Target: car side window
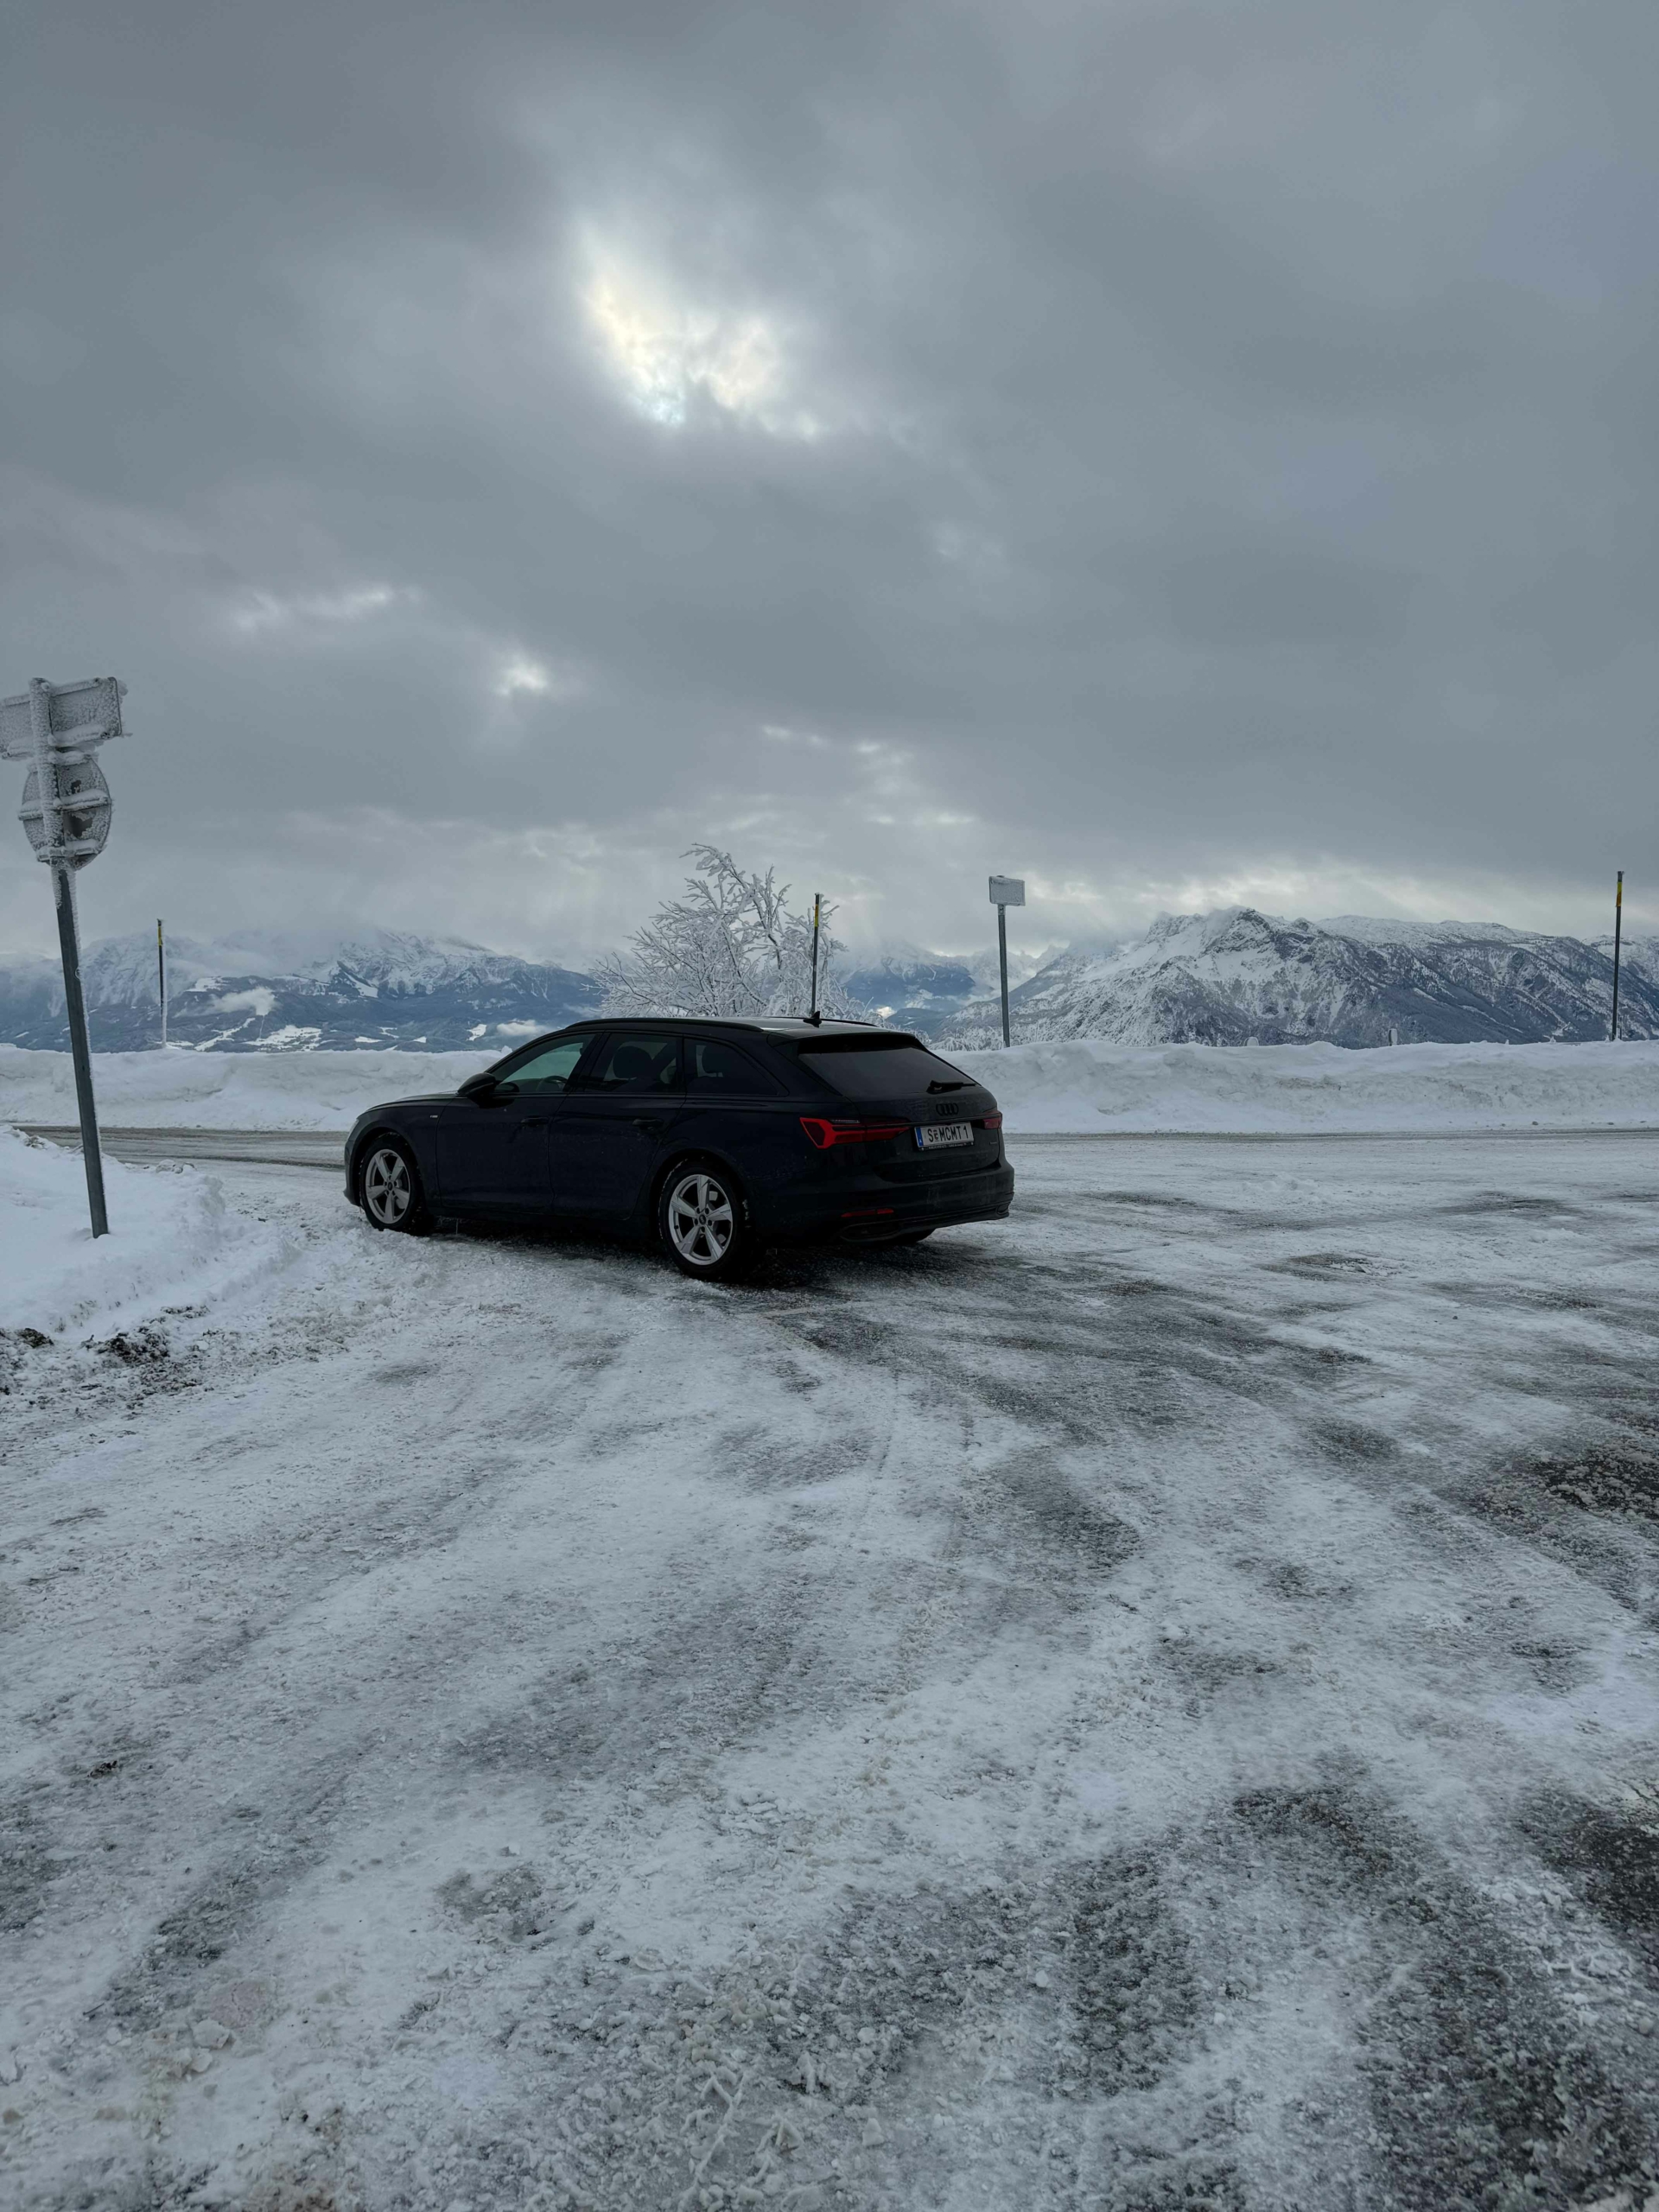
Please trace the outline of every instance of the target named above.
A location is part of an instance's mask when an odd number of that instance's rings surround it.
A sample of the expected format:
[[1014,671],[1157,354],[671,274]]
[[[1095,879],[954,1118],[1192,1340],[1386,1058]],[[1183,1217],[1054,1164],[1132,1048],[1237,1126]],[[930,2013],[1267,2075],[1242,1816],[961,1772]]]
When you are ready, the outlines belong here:
[[594,1060],[583,1072],[580,1087],[583,1092],[604,1095],[639,1095],[677,1090],[680,1084],[678,1038],[669,1034],[623,1032],[602,1040]]
[[695,1038],[687,1039],[687,1088],[690,1094],[699,1097],[775,1096],[782,1094],[784,1085],[742,1048],[722,1039]]
[[563,1092],[587,1047],[592,1041],[592,1033],[560,1038],[516,1065],[510,1065],[502,1071],[504,1079],[513,1083],[523,1094],[545,1095]]

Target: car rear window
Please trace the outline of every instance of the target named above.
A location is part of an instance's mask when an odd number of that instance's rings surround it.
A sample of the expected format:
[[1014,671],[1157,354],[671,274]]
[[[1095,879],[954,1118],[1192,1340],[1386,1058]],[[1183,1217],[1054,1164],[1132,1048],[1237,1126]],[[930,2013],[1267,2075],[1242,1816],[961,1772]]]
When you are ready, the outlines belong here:
[[802,1045],[798,1049],[799,1062],[842,1096],[850,1098],[886,1098],[964,1090],[972,1087],[974,1079],[931,1052],[912,1037],[891,1034],[864,1037],[834,1037]]

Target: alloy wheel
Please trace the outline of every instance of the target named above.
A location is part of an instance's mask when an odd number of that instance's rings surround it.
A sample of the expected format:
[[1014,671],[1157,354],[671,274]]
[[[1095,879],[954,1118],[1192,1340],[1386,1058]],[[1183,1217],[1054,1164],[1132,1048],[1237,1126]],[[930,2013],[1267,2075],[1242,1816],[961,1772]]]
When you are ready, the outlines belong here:
[[363,1191],[365,1206],[377,1224],[386,1228],[400,1227],[410,1211],[413,1195],[410,1167],[401,1154],[391,1147],[383,1147],[372,1154],[364,1171]]
[[691,1267],[712,1268],[725,1256],[735,1230],[735,1213],[730,1195],[717,1179],[702,1171],[682,1176],[671,1191],[666,1212],[669,1234],[677,1255]]

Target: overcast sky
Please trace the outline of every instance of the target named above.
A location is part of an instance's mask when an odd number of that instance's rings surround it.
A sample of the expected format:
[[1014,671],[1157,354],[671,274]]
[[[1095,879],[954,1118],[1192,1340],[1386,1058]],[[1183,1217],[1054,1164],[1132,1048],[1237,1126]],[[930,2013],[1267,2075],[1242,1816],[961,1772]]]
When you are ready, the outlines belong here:
[[[2,691],[44,676],[122,675],[134,737],[105,755],[118,804],[110,852],[80,880],[86,930],[374,921],[580,957],[633,927],[699,839],[838,898],[853,934],[965,948],[989,938],[988,871],[1025,874],[1033,944],[1224,902],[1601,930],[1624,864],[1639,922],[1659,929],[1655,321],[1659,286],[1659,13],[1649,0],[1157,0],[464,3],[28,0],[10,15],[5,73]],[[0,944],[48,942],[47,887],[14,824],[0,861]]]

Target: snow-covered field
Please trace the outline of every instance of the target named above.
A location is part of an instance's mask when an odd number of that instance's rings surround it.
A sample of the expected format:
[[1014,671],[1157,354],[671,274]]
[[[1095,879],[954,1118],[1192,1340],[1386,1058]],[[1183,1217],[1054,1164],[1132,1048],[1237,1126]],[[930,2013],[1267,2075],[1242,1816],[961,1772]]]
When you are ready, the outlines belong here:
[[[1086,1040],[951,1054],[989,1084],[1005,1107],[1011,1132],[1121,1131],[1249,1132],[1659,1126],[1659,1043],[1504,1046],[1417,1046],[1356,1052],[1326,1045],[1218,1048],[1200,1046],[1116,1046]],[[180,1051],[99,1055],[93,1065],[100,1114],[111,1126],[343,1130],[364,1106],[416,1090],[449,1090],[501,1054],[317,1052],[286,1054],[204,1054]],[[41,1125],[69,1124],[76,1116],[68,1055],[0,1046],[0,1119]]]
[[0,1338],[0,2203],[16,2208],[232,2206],[254,2212],[785,2206],[1020,2211],[1644,2206],[1659,2183],[1659,1627],[1658,1139],[1611,1135],[1364,1144],[1018,1145],[1015,1215],[905,1253],[795,1259],[741,1292],[689,1283],[641,1254],[537,1238],[377,1239],[315,1172],[126,1173],[120,1218],[223,1190],[218,1233],[126,1295],[118,1343],[66,1285],[85,1249],[9,1311],[54,1341]]

